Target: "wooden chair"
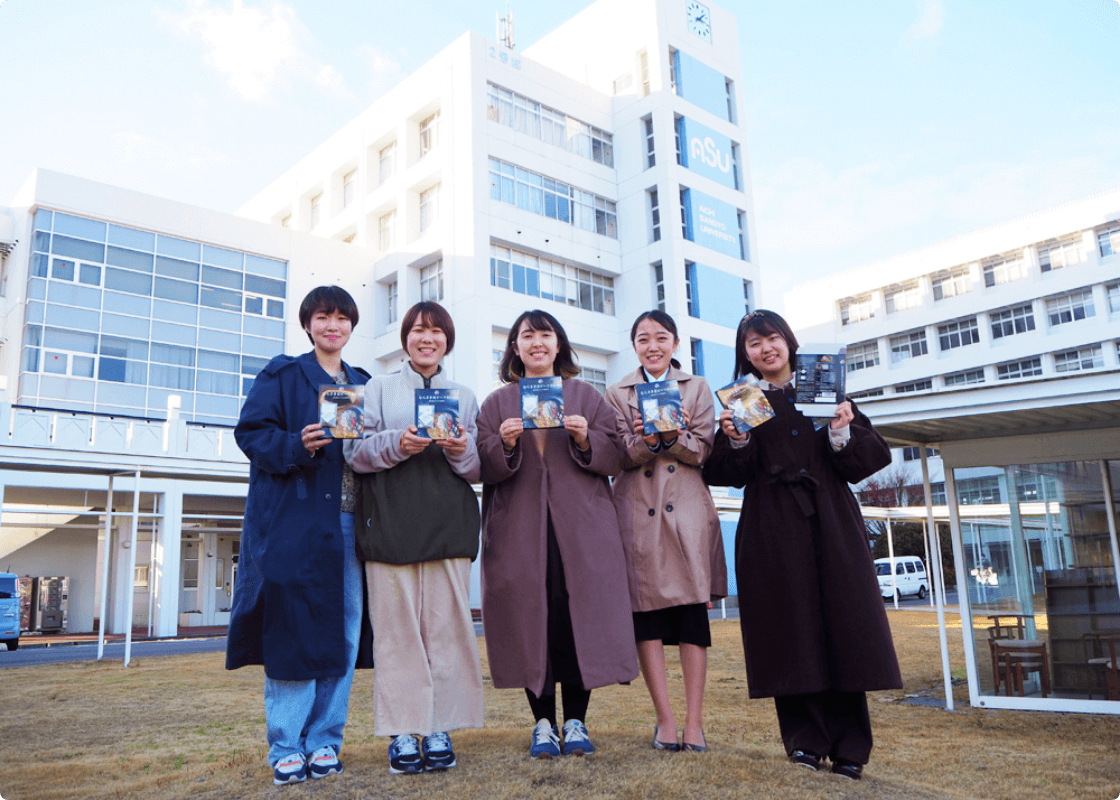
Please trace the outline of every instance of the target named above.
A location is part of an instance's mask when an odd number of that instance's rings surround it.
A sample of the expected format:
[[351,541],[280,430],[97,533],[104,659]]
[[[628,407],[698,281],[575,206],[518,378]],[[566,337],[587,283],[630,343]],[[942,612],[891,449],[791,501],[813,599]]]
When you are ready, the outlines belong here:
[[1015,627],[1002,626],[998,625],[987,627],[992,663],[992,668],[994,679],[994,691],[997,695],[1000,689],[1001,679],[1001,671],[997,659],[995,644],[996,640],[1013,640],[1017,638],[1015,635],[1016,629]]
[[1005,694],[1010,697],[1014,688],[1020,697],[1025,696],[1024,681],[1024,673],[1035,672],[1039,673],[1041,686],[1041,695],[1044,699],[1050,691],[1050,675],[1046,642],[1039,640],[1002,639],[990,639],[995,663],[996,692],[1002,679],[1005,683]]
[[[1109,634],[1096,633],[1084,635],[1098,640],[1102,651],[1107,647],[1107,656],[1088,658],[1090,669],[1094,666],[1104,666],[1106,670],[1106,691],[1108,700],[1120,700],[1120,661],[1117,656],[1120,651],[1120,635],[1113,633]],[[1089,699],[1092,699],[1092,683],[1090,675],[1089,684]]]

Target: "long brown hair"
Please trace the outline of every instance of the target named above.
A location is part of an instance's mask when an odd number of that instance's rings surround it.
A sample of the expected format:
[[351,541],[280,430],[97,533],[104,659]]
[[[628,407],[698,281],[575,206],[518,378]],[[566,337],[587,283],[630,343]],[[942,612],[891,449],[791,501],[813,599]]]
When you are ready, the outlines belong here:
[[524,312],[516,319],[507,337],[506,348],[499,369],[499,376],[503,383],[513,383],[525,376],[525,366],[517,351],[517,339],[523,323],[527,324],[530,330],[549,330],[557,335],[558,352],[553,365],[554,373],[565,379],[575,378],[580,372],[576,358],[564,329],[556,318],[542,310],[536,309]]

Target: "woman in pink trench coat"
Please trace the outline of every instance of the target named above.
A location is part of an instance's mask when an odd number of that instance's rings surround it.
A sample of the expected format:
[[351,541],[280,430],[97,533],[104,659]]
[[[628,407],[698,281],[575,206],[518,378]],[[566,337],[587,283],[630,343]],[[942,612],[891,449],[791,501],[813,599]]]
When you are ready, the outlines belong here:
[[[480,409],[478,445],[484,489],[482,509],[482,606],[491,675],[496,688],[525,688],[536,722],[530,754],[535,759],[594,752],[583,721],[592,688],[633,680],[638,675],[623,550],[607,478],[621,471],[614,413],[592,386],[570,377],[578,371],[560,322],[542,310],[523,313],[512,328],[500,372],[508,385],[492,393]],[[523,431],[518,378],[563,375],[564,427]],[[564,748],[560,750],[555,707],[557,681],[563,686]]]

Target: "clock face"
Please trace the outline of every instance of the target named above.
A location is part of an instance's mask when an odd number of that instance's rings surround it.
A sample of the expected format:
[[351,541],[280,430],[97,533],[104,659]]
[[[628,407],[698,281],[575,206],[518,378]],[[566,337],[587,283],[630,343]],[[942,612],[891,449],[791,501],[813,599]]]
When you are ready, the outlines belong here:
[[708,7],[694,0],[688,0],[686,10],[688,25],[690,31],[706,41],[710,43],[712,41],[711,34],[711,16]]

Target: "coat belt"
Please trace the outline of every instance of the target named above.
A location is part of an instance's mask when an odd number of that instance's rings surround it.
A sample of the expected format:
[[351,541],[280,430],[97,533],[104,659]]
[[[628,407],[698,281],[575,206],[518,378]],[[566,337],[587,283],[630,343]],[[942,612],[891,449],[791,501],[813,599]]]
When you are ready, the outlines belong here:
[[767,482],[771,484],[782,484],[788,486],[802,513],[807,517],[813,517],[816,513],[814,499],[811,493],[818,485],[818,481],[804,469],[794,470],[771,465],[769,469],[770,475]]

